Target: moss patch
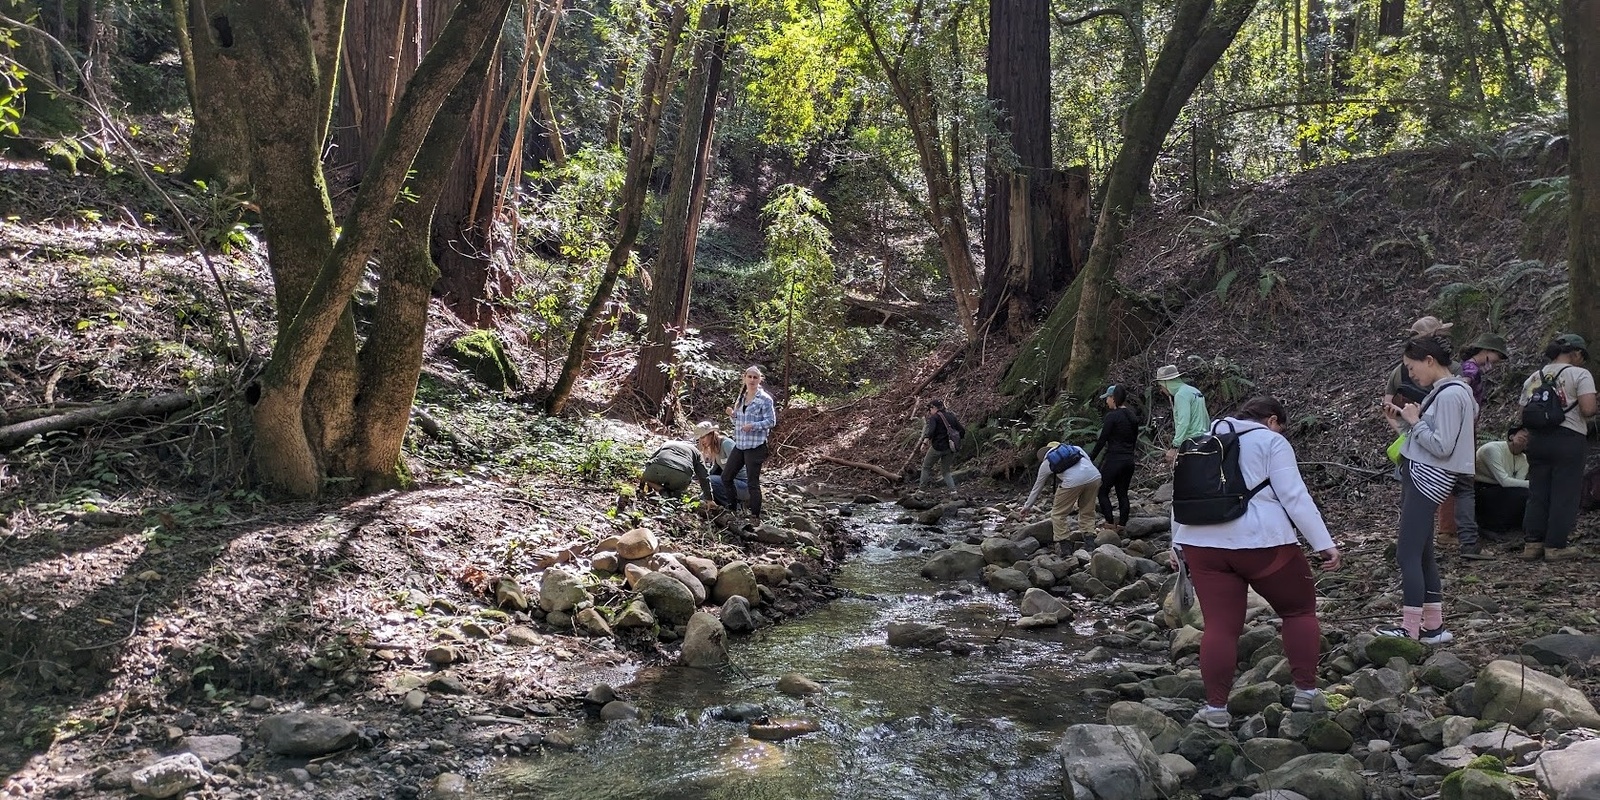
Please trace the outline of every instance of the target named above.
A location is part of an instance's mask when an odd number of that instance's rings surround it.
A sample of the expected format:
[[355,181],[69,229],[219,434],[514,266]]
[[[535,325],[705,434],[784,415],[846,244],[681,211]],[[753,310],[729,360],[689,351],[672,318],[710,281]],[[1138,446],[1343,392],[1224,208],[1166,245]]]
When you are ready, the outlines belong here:
[[522,384],[517,369],[507,356],[502,342],[493,331],[477,330],[460,337],[452,342],[448,350],[451,359],[468,371],[482,384],[497,391],[520,388]]

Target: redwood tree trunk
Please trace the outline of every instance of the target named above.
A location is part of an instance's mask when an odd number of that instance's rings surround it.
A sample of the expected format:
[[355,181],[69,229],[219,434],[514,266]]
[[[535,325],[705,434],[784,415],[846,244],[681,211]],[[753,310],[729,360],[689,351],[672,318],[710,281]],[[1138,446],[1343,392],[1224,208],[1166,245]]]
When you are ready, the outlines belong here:
[[1571,328],[1593,343],[1600,335],[1600,42],[1595,34],[1600,30],[1600,0],[1563,0],[1563,17],[1569,126],[1569,183],[1570,191],[1569,266],[1569,303],[1571,311]]
[[644,204],[649,187],[662,108],[670,91],[672,65],[688,12],[681,3],[673,3],[661,40],[652,49],[651,60],[642,85],[641,118],[632,135],[623,188],[617,204],[616,240],[594,294],[575,327],[562,370],[546,401],[547,413],[558,414],[563,410],[581,373],[591,336],[609,303],[622,270],[630,261],[640,228]]
[[648,308],[647,342],[641,349],[632,378],[635,389],[653,409],[659,408],[672,389],[666,368],[675,361],[674,342],[687,321],[695,258],[695,248],[708,177],[718,91],[720,83],[730,9],[728,5],[706,5],[697,24],[697,40],[690,73],[684,92],[682,132],[676,146],[672,171],[672,186],[664,205],[660,245],[652,272],[652,285]]

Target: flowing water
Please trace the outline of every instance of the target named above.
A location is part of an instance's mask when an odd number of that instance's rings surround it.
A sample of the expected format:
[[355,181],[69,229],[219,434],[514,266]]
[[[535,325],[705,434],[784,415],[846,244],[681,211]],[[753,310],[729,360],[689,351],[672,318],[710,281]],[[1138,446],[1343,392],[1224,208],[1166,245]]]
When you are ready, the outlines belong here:
[[[798,800],[856,798],[862,800],[1061,797],[1061,767],[1053,748],[1068,725],[1101,720],[1081,695],[1099,666],[1078,662],[1085,632],[1066,627],[1033,631],[1001,630],[1016,613],[1013,601],[981,590],[959,595],[918,576],[926,554],[897,552],[889,544],[917,530],[894,522],[899,509],[887,506],[864,509],[857,519],[871,531],[867,547],[844,564],[834,583],[854,595],[730,644],[732,667],[720,672],[667,666],[645,672],[622,693],[652,721],[588,725],[576,731],[577,750],[504,763],[478,784],[483,796],[504,799],[574,800],[603,797],[609,800]],[[734,703],[757,703],[773,716],[814,720],[821,730],[780,744],[751,740],[742,724],[715,720],[714,709]],[[887,647],[885,625],[900,618],[946,624],[953,637],[978,647],[972,655]],[[785,697],[774,689],[779,674],[796,671],[824,684],[827,692],[807,698]]]

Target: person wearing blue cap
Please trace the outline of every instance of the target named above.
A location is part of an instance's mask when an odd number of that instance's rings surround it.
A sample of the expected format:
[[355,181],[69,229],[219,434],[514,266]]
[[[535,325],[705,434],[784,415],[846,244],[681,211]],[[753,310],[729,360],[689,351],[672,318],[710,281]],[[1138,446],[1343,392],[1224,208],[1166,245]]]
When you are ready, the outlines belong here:
[[[1130,510],[1128,493],[1137,460],[1138,439],[1141,420],[1137,409],[1130,405],[1127,391],[1123,386],[1111,385],[1102,393],[1101,398],[1109,410],[1103,421],[1102,429],[1090,456],[1091,461],[1098,459],[1103,450],[1106,455],[1099,467],[1102,479],[1098,493],[1098,509],[1109,529],[1120,532],[1128,521]],[[1113,517],[1110,494],[1115,489],[1117,496],[1117,516]]]

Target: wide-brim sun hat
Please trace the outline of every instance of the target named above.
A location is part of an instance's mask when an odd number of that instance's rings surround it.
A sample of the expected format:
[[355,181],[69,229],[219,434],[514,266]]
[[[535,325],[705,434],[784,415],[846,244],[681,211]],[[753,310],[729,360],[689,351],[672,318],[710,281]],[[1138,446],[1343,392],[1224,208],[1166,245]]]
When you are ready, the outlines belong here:
[[1419,318],[1409,326],[1408,331],[1411,335],[1420,337],[1441,335],[1449,332],[1454,324],[1442,322],[1439,318],[1430,315]]
[[1037,451],[1036,455],[1037,459],[1043,461],[1048,453],[1060,445],[1060,443],[1056,441],[1051,441]]
[[1491,351],[1497,353],[1504,359],[1509,359],[1509,353],[1504,337],[1493,333],[1484,333],[1477,337],[1468,347],[1481,351]]
[[1158,382],[1178,379],[1184,374],[1178,366],[1170,364],[1160,367],[1155,376],[1154,380]]
[[707,435],[719,431],[716,423],[709,421],[700,421],[692,428],[692,440],[697,441]]

